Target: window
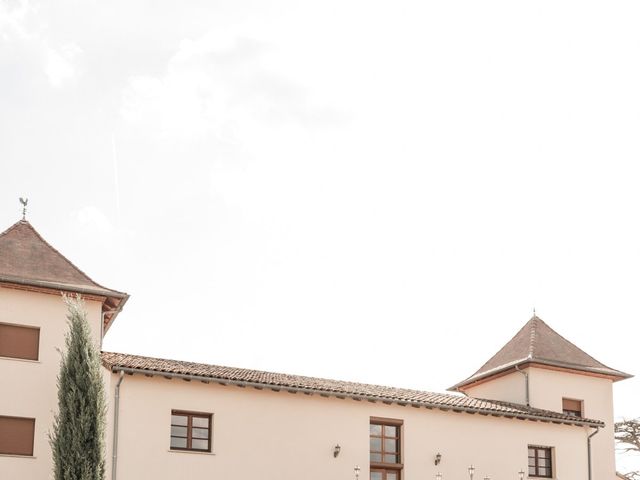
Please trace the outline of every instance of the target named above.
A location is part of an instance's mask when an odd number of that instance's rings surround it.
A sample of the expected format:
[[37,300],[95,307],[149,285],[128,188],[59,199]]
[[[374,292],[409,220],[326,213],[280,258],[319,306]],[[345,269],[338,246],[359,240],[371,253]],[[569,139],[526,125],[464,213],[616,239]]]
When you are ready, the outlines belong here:
[[173,410],[171,414],[171,431],[170,448],[173,450],[185,450],[209,452],[211,451],[212,414],[204,413],[177,411]]
[[528,446],[528,470],[529,476],[551,478],[552,476],[552,448],[548,447],[532,446]]
[[581,400],[577,400],[565,398],[563,398],[562,401],[563,414],[576,417],[583,417],[583,403]]
[[34,433],[35,427],[35,419],[18,417],[0,416],[0,454],[33,456]]
[[401,434],[402,420],[371,418],[370,423],[370,480],[400,480],[402,467],[401,454]]
[[39,340],[40,329],[36,327],[29,327],[10,324],[4,324],[0,323],[0,357],[6,357],[33,360],[38,360]]

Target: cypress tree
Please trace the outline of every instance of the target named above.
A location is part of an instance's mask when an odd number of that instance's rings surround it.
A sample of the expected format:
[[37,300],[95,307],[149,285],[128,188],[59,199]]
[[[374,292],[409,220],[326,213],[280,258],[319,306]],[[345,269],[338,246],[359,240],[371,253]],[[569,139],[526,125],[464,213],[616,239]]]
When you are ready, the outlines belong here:
[[64,298],[68,308],[68,327],[58,380],[58,411],[55,417],[52,431],[49,436],[52,449],[54,476],[54,480],[103,480],[105,475],[104,438],[106,407],[104,388],[100,368],[100,355],[93,342],[83,303],[79,296],[75,299]]

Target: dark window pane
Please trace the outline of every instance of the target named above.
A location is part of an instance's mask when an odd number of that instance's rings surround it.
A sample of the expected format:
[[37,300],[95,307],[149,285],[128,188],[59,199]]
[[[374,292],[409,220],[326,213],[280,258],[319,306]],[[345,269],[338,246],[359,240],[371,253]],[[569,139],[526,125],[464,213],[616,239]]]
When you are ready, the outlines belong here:
[[381,425],[371,424],[370,427],[370,435],[382,436],[382,427]]
[[192,442],[192,447],[193,449],[206,450],[208,449],[208,440],[201,440],[193,439]]
[[536,473],[535,467],[533,466],[529,466],[529,475],[535,475]]
[[209,418],[197,417],[193,417],[192,422],[192,426],[197,427],[203,427],[208,428],[209,426]]
[[174,436],[183,437],[187,438],[187,427],[173,426],[171,428],[171,435]]
[[382,449],[382,440],[379,438],[372,437],[371,439],[370,437],[370,451],[374,452],[380,452]]
[[187,426],[188,418],[187,416],[179,415],[172,415],[171,418],[171,423],[172,425],[176,425]]
[[384,457],[384,463],[397,463],[396,460],[396,455],[385,454]]
[[379,453],[371,453],[370,456],[370,461],[373,462],[381,462],[382,460],[382,455]]
[[396,472],[392,472],[388,471],[386,475],[386,480],[397,480],[398,477]]
[[375,471],[370,473],[370,480],[381,480],[383,479],[382,474],[382,472]]
[[535,455],[535,449],[531,448],[530,449],[529,447],[528,452],[529,457],[534,457]]
[[384,444],[384,445],[385,452],[392,453],[396,453],[397,443],[395,439],[385,439]]
[[171,447],[174,448],[186,448],[187,446],[187,440],[188,439],[184,438],[171,437]]
[[209,437],[209,431],[208,429],[198,428],[193,428],[192,431],[192,437],[195,438],[201,438],[208,439]]
[[384,429],[384,435],[388,437],[393,437],[397,436],[397,427],[395,426],[385,426]]

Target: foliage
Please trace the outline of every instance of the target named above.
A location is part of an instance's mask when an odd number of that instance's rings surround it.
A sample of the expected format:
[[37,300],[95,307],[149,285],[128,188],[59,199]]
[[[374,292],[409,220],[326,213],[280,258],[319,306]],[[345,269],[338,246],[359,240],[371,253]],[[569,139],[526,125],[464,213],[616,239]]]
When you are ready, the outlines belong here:
[[49,436],[52,449],[55,480],[103,480],[105,475],[104,438],[106,407],[105,396],[100,367],[100,355],[93,342],[83,303],[79,297],[72,299],[64,297],[68,308],[68,330],[58,378],[58,412],[55,417],[52,432]]
[[[616,441],[623,446],[619,448],[624,452],[636,452],[640,453],[640,418],[638,419],[625,420],[615,423],[614,428]],[[630,480],[640,480],[640,471],[635,471],[624,474]]]

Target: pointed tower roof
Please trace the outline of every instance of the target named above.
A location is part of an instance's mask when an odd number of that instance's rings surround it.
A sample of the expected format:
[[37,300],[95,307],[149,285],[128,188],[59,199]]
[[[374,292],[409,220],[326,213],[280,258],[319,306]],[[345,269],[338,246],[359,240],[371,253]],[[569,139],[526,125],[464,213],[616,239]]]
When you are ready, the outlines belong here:
[[534,315],[511,340],[470,377],[450,388],[450,390],[464,390],[465,387],[492,377],[508,373],[517,367],[535,365],[551,368],[575,371],[610,378],[615,381],[631,377],[631,375],[611,368],[603,364],[564,338],[538,317]]
[[27,287],[70,292],[101,297],[105,297],[103,304],[103,311],[105,319],[105,331],[122,307],[128,298],[128,294],[106,288],[95,282],[79,269],[41,237],[28,221],[22,219],[0,234],[0,284],[11,285],[22,288]]

